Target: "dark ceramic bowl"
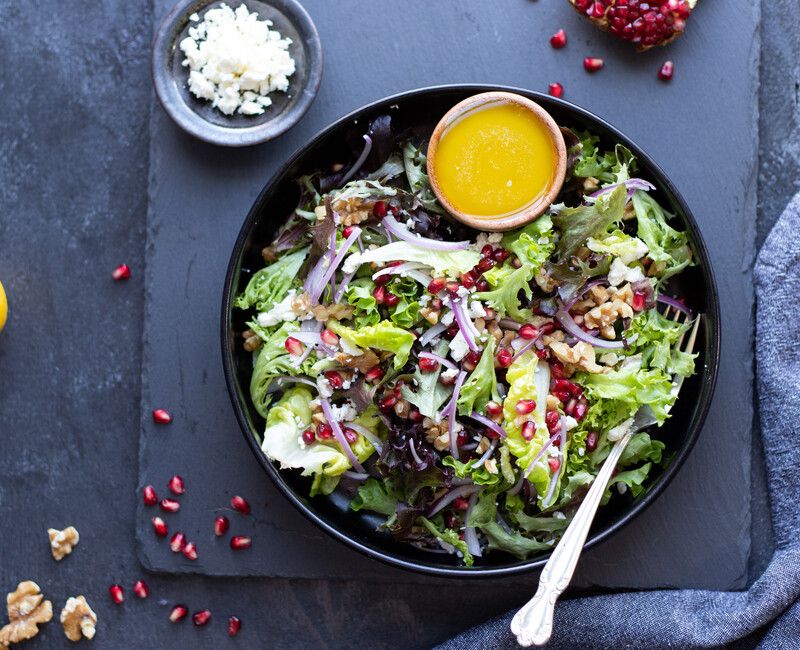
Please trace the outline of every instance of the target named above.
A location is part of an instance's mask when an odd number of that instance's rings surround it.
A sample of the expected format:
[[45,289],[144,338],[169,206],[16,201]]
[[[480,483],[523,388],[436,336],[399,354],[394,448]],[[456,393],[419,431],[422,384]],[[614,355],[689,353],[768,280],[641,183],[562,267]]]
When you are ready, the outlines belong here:
[[152,56],[152,77],[157,96],[164,109],[180,127],[195,137],[213,144],[238,147],[258,144],[275,138],[296,124],[309,108],[317,94],[322,74],[322,47],[315,25],[306,11],[297,0],[248,0],[226,3],[234,9],[244,3],[250,12],[257,12],[260,20],[269,19],[282,36],[293,40],[288,51],[295,61],[296,71],[289,79],[289,87],[287,93],[275,92],[270,95],[273,103],[260,115],[250,116],[235,114],[228,116],[212,106],[211,102],[197,98],[188,91],[188,69],[180,65],[184,57],[179,45],[186,36],[191,25],[189,18],[194,12],[202,15],[206,10],[221,5],[223,0],[181,0],[163,20],[155,35]]
[[375,530],[382,518],[350,511],[345,496],[308,498],[310,480],[290,471],[281,472],[263,454],[258,446],[265,424],[250,403],[249,386],[252,364],[251,355],[242,349],[240,333],[245,329],[243,312],[232,310],[232,298],[242,290],[253,272],[264,265],[260,252],[272,239],[284,215],[290,215],[299,197],[294,178],[327,167],[351,150],[346,143],[359,138],[371,120],[382,114],[391,114],[394,127],[429,134],[442,115],[455,104],[474,93],[505,89],[532,98],[549,111],[560,125],[592,130],[609,147],[618,142],[630,148],[639,160],[640,175],[656,184],[655,197],[676,216],[679,225],[688,231],[698,264],[682,274],[674,288],[694,311],[705,314],[698,341],[697,374],[686,381],[668,422],[657,433],[666,445],[666,465],[654,469],[646,490],[635,499],[617,498],[599,510],[587,542],[588,548],[615,533],[653,502],[677,472],[694,445],[710,405],[718,369],[720,333],[720,319],[717,291],[706,248],[695,220],[676,189],[652,159],[618,130],[585,110],[543,94],[512,88],[480,85],[432,87],[408,92],[377,101],[334,122],[294,155],[266,185],[247,216],[233,250],[228,269],[223,298],[221,328],[224,370],[232,403],[246,441],[276,486],[306,517],[334,537],[366,555],[403,568],[440,576],[505,576],[543,567],[549,554],[541,554],[523,561],[497,551],[479,559],[473,568],[460,567],[455,556],[427,552],[392,540],[389,535]]

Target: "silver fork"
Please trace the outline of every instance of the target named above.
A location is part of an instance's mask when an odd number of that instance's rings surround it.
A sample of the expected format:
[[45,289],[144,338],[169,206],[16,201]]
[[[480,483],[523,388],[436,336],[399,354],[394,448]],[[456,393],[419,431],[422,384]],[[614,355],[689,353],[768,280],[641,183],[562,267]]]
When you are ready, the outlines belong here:
[[[617,440],[564,534],[542,571],[537,591],[533,598],[520,609],[512,619],[510,627],[521,646],[544,645],[551,638],[555,605],[557,600],[570,583],[596,512],[614,469],[628,443],[634,434],[655,422],[650,408],[643,405],[619,432],[620,436]],[[699,314],[695,319],[684,348],[685,331],[677,343],[677,347],[689,353],[693,351],[701,319]],[[683,382],[683,377],[673,377],[672,395],[677,396]],[[673,320],[679,323],[685,314],[676,308]],[[669,305],[663,315],[669,317],[670,309]]]

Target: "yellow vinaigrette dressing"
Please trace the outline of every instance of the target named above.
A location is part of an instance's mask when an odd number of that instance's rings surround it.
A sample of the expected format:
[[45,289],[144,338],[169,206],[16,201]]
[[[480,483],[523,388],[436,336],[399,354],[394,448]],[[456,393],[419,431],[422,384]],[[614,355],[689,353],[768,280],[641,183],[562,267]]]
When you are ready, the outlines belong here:
[[497,218],[515,213],[540,201],[554,183],[558,164],[557,153],[547,126],[532,112],[517,104],[505,103],[486,106],[467,113],[448,126],[440,139],[434,163],[434,169],[441,193],[446,197],[454,208],[466,214],[485,219]]

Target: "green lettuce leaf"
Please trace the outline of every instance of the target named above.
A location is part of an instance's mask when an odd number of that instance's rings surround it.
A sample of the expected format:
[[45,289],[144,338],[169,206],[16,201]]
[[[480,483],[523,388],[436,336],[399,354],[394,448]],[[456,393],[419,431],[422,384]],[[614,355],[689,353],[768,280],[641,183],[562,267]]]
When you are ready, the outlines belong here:
[[368,510],[389,516],[394,515],[398,500],[389,494],[383,484],[374,478],[369,478],[365,483],[358,488],[357,494],[350,503],[350,508],[355,511],[364,510]]
[[473,467],[478,460],[474,459],[464,463],[450,456],[446,456],[442,461],[443,465],[454,469],[455,473],[458,478],[469,478],[475,483],[481,485],[495,485],[499,484],[502,478],[499,473],[495,474],[490,473],[483,464],[477,469]]
[[373,295],[374,283],[370,278],[357,278],[349,283],[346,293],[347,302],[355,308],[352,318],[356,329],[366,326],[375,325],[380,322],[381,318],[377,303]]
[[678,231],[668,225],[666,213],[653,197],[646,192],[635,191],[632,201],[638,224],[637,236],[650,248],[648,255],[655,263],[655,268],[659,269],[655,276],[662,282],[680,272],[692,263],[692,253],[686,232]]
[[399,298],[397,305],[393,308],[390,314],[390,320],[398,326],[406,329],[410,329],[416,324],[419,319],[420,306],[418,300],[418,296],[421,286],[417,281],[412,278],[397,276],[387,286],[388,290]]
[[543,215],[523,228],[508,234],[502,239],[502,246],[516,255],[522,263],[532,265],[532,275],[544,264],[553,253],[555,246],[552,239],[553,231],[553,222],[549,215]]
[[689,354],[677,349],[679,340],[689,328],[690,324],[677,323],[664,317],[655,309],[651,309],[636,316],[633,320],[626,336],[631,342],[629,354],[642,354],[642,363],[650,368],[660,370],[669,375],[678,375],[684,377],[694,374],[696,354]]
[[432,267],[436,275],[454,274],[459,275],[472,269],[480,260],[480,255],[477,251],[467,250],[445,251],[426,249],[404,241],[395,241],[384,246],[366,251],[357,258],[362,265],[373,262],[382,263],[398,260],[418,262]]
[[619,483],[627,485],[633,497],[637,497],[644,489],[643,485],[651,469],[651,463],[647,463],[636,469],[633,469],[620,472],[611,478],[609,482],[609,487],[604,496],[604,502],[607,501],[611,494],[611,488]]
[[579,247],[584,246],[589,238],[602,236],[612,224],[621,223],[627,199],[627,189],[621,186],[598,197],[594,203],[581,205],[576,207],[554,206],[556,212],[552,218],[555,225],[562,232],[557,248],[558,255],[560,260],[565,260],[572,256]]
[[496,267],[483,275],[493,288],[489,291],[475,293],[472,297],[486,302],[495,310],[518,321],[525,321],[529,319],[532,313],[530,309],[520,309],[521,301],[519,297],[521,291],[529,301],[532,295],[530,284],[534,272],[532,265],[526,264],[516,270],[510,264],[505,264],[500,267]]
[[455,548],[462,554],[464,562],[466,566],[472,566],[474,562],[473,556],[470,553],[464,540],[460,539],[458,532],[448,528],[439,528],[431,521],[425,517],[419,517],[419,519],[431,535],[443,542]]
[[403,160],[406,174],[411,191],[415,194],[424,208],[430,212],[444,214],[444,210],[439,204],[431,188],[429,179],[427,175],[427,158],[420,148],[415,147],[410,141],[403,146]]
[[412,346],[415,339],[414,334],[404,329],[398,327],[388,321],[382,321],[375,325],[362,327],[356,330],[347,327],[336,321],[328,321],[327,326],[352,345],[363,348],[372,348],[390,352],[394,354],[394,369],[402,368],[407,361]]
[[[452,389],[441,384],[438,380],[442,371],[441,367],[430,373],[420,371],[418,364],[411,382],[404,384],[401,388],[401,393],[404,399],[415,405],[423,416],[433,418],[445,401],[452,394]],[[433,351],[440,356],[445,356],[448,348],[447,340],[441,340]]]
[[647,245],[640,239],[626,234],[620,230],[616,230],[600,239],[590,237],[587,241],[586,246],[594,252],[601,253],[607,253],[619,258],[627,265],[638,260],[646,255],[648,251]]
[[651,461],[655,463],[660,463],[665,446],[663,442],[657,440],[653,440],[649,434],[645,432],[634,434],[622,454],[618,463],[618,467],[629,467],[647,461]]
[[285,347],[286,338],[300,327],[294,322],[286,322],[270,334],[256,354],[250,385],[250,394],[253,404],[257,411],[262,417],[266,418],[272,396],[266,392],[275,377],[279,375],[295,375],[305,371],[314,362],[308,358],[301,368],[295,367],[292,358],[288,353]]
[[307,256],[309,248],[307,247],[281,257],[275,262],[261,269],[253,275],[244,291],[234,300],[234,306],[240,309],[248,309],[254,306],[260,312],[268,311],[274,305],[284,299],[293,284],[299,284],[297,277],[300,269]]
[[617,145],[613,151],[600,152],[598,147],[599,137],[583,132],[579,137],[581,138],[581,145],[574,171],[574,175],[582,178],[593,177],[597,179],[603,184],[615,183],[627,180],[636,167],[634,157],[628,149],[621,145]]
[[552,546],[527,537],[518,532],[508,532],[497,521],[497,495],[485,489],[480,495],[470,515],[467,525],[480,528],[486,537],[489,549],[496,549],[505,551],[521,559],[526,559],[531,553],[551,549]]
[[484,413],[487,402],[493,399],[500,402],[497,392],[497,383],[494,365],[495,338],[489,335],[486,346],[483,351],[479,362],[464,383],[461,389],[457,403],[458,415],[469,415],[474,411]]

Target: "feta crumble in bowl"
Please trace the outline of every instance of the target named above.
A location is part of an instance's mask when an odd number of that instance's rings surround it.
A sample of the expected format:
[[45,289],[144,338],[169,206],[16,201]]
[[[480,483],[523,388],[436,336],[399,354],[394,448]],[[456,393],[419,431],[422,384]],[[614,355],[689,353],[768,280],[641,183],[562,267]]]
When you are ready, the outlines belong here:
[[182,0],[163,21],[157,32],[153,47],[152,70],[155,89],[163,108],[180,127],[201,140],[223,146],[249,146],[273,139],[293,126],[309,108],[317,93],[322,73],[321,43],[313,22],[297,0],[227,0]]

